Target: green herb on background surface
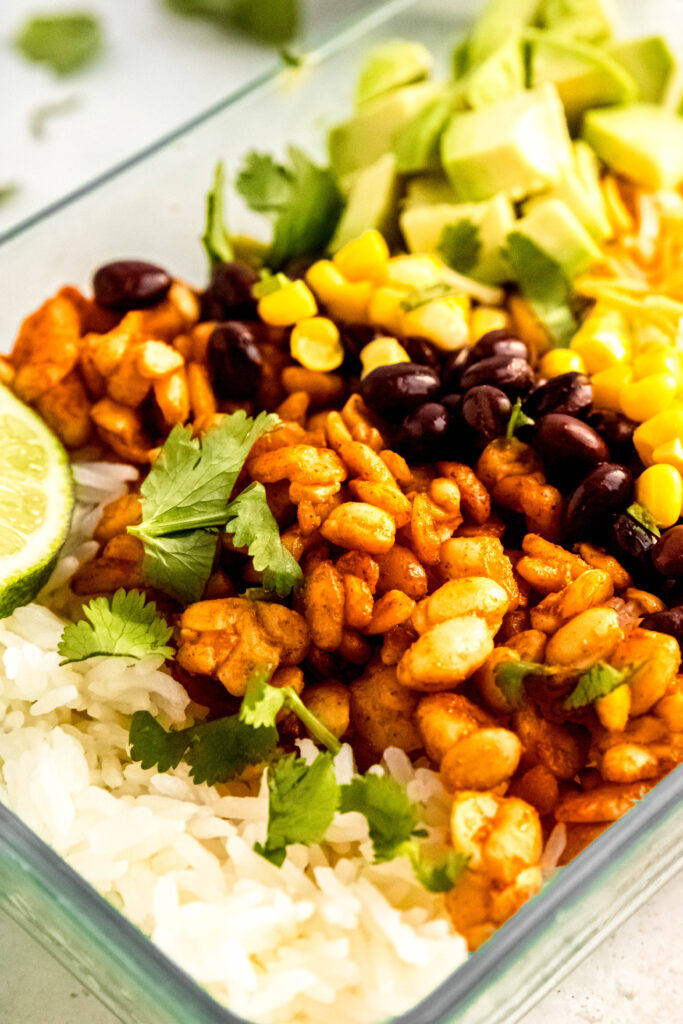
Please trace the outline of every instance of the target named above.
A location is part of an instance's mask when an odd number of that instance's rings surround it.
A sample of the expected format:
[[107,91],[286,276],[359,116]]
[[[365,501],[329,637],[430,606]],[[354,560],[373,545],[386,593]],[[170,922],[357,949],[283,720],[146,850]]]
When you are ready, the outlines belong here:
[[31,136],[36,139],[41,140],[46,137],[46,126],[52,118],[61,116],[72,112],[78,108],[79,102],[77,95],[72,95],[61,100],[43,104],[33,109],[29,115],[28,125]]
[[603,661],[599,661],[580,676],[575,688],[567,697],[564,702],[564,708],[568,710],[576,710],[584,707],[607,695],[627,680],[631,673],[631,669],[616,669]]
[[265,489],[261,483],[252,483],[233,500],[228,507],[228,521],[225,526],[225,532],[234,534],[234,543],[237,548],[247,548],[255,570],[263,573],[263,587],[283,597],[301,584],[302,572],[299,564],[282,542],[277,524],[267,502]]
[[518,397],[512,408],[508,422],[505,436],[509,439],[514,437],[517,430],[525,426],[530,426],[535,424],[535,420],[525,414],[522,408],[522,400]]
[[570,291],[567,279],[560,265],[544,253],[538,245],[519,231],[512,231],[507,237],[505,256],[511,267],[524,297],[528,300],[539,319],[548,331],[555,347],[566,347],[578,328],[568,303]]
[[464,218],[453,224],[446,225],[441,234],[437,249],[446,264],[458,272],[467,275],[476,265],[482,246],[480,235],[480,228],[469,219]]
[[57,649],[62,658],[62,665],[102,655],[113,656],[129,656],[139,659],[151,654],[167,658],[173,654],[173,648],[166,646],[173,630],[157,612],[155,603],[147,601],[145,595],[135,590],[126,591],[119,588],[110,600],[103,597],[93,599],[82,608],[87,621],[66,624]]
[[225,179],[224,164],[218,161],[214,170],[214,177],[212,187],[206,196],[206,219],[204,233],[201,240],[209,260],[211,271],[216,265],[232,261],[234,257],[234,252],[230,236],[225,223],[224,205]]
[[190,765],[190,775],[197,784],[204,782],[210,785],[226,782],[240,775],[247,766],[260,763],[269,757],[276,747],[278,737],[276,728],[255,728],[246,724],[235,715],[196,725],[178,731],[167,731],[146,711],[137,711],[132,717],[129,737],[131,758],[147,769],[155,767],[162,773],[178,766],[183,759]]
[[324,249],[331,237],[342,210],[343,202],[341,194],[331,171],[317,166],[298,148],[291,146],[287,149],[288,163],[277,164],[271,156],[253,152],[248,155],[235,186],[252,210],[271,215],[274,222],[273,239],[266,261],[269,267],[276,270],[292,258],[318,252]]
[[7,202],[8,202],[18,193],[19,189],[17,185],[13,183],[8,183],[6,184],[0,184],[0,206]]
[[166,0],[167,7],[179,14],[211,21],[228,30],[238,29],[261,42],[277,45],[288,42],[297,32],[300,19],[300,7],[299,0]]
[[509,703],[512,708],[520,708],[526,700],[526,692],[523,681],[530,675],[547,675],[552,674],[552,669],[542,664],[530,661],[518,660],[500,661],[494,668],[494,680],[495,684]]
[[459,294],[449,282],[438,282],[421,289],[417,289],[407,293],[406,297],[400,301],[400,305],[401,309],[407,312],[415,310],[431,302]]
[[339,805],[339,788],[336,781],[332,754],[328,753],[319,753],[312,765],[292,754],[270,765],[268,772],[269,810],[267,838],[265,844],[256,843],[254,849],[277,866],[281,866],[286,856],[286,847],[291,844],[301,843],[305,845],[315,844],[322,841]]
[[305,63],[305,55],[295,53],[284,46],[279,52],[281,60],[286,67],[293,68],[299,68]]
[[[262,412],[253,420],[241,410],[224,419],[200,438],[194,438],[190,427],[174,426],[141,488],[142,522],[127,529],[141,539],[145,548],[143,571],[150,582],[182,601],[198,600],[212,568],[216,545],[216,530],[224,527],[229,515],[228,506],[233,488],[254,442],[281,422],[277,416]],[[291,568],[284,558],[277,559],[279,550],[271,534],[265,553],[274,557],[273,576],[281,590],[284,586],[284,577]]]
[[291,687],[273,687],[268,682],[269,671],[262,671],[254,676],[249,683],[239,712],[241,720],[255,727],[264,726],[274,726],[279,712],[285,707],[297,716],[313,737],[335,756],[341,748],[341,743],[307,707]]
[[47,65],[57,74],[66,75],[81,70],[96,58],[102,47],[102,36],[98,21],[93,14],[84,13],[60,13],[33,16],[26,21],[15,39],[15,45],[19,52],[29,60]]
[[628,515],[642,526],[649,532],[658,537],[662,535],[655,519],[646,507],[638,503],[633,503],[628,507],[626,511]]

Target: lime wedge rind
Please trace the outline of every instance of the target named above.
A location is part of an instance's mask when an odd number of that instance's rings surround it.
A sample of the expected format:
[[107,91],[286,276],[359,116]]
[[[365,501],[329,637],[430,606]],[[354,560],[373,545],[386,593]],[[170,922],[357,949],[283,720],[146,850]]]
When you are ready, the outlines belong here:
[[[23,523],[17,520],[16,511],[22,502],[0,499],[0,535],[20,535],[23,543],[4,546],[12,552],[0,558],[0,618],[7,617],[18,607],[32,601],[50,576],[69,531],[74,499],[74,487],[68,455],[58,439],[34,411],[20,401],[5,386],[0,386],[0,477],[5,485],[17,490],[16,499],[31,492],[32,516]],[[26,458],[23,466],[20,453],[22,443],[26,445]],[[37,449],[41,451],[43,458],[35,459]],[[35,500],[42,492],[43,502]]]

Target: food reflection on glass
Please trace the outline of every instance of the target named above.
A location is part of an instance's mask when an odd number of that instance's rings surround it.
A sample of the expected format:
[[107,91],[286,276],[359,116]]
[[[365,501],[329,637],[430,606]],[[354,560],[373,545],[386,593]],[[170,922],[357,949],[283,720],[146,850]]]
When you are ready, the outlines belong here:
[[200,290],[145,261],[115,260],[95,270],[91,297],[67,285],[24,320],[10,356],[0,362],[3,500],[1,508],[2,799],[223,1004],[257,1022],[316,1021],[333,1002],[338,1021],[381,1021],[425,996],[564,866],[683,759],[683,687],[678,673],[683,626],[683,363],[680,349],[683,145],[673,58],[660,37],[616,41],[601,4],[498,2],[490,5],[455,52],[451,79],[430,81],[431,56],[420,44],[392,40],[369,54],[359,77],[353,117],[329,133],[330,166],[321,168],[293,146],[282,161],[252,152],[236,171],[236,188],[250,208],[273,221],[268,245],[231,234],[224,213],[225,170],[217,165],[202,239],[210,264],[209,286]]

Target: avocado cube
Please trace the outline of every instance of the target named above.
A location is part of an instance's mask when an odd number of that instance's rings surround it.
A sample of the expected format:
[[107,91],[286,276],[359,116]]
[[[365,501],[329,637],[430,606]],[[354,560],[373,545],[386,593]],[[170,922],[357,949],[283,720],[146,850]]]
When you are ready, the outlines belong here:
[[513,37],[519,36],[525,27],[533,23],[539,4],[539,0],[488,0],[483,11],[474,24],[467,39],[466,48],[466,59],[461,62],[468,69],[479,66],[484,60],[504,45]]
[[382,43],[371,49],[364,62],[356,84],[355,101],[358,105],[399,87],[423,80],[430,74],[433,63],[432,55],[426,47],[417,42],[399,39]]
[[520,37],[513,37],[488,56],[483,62],[469,72],[460,84],[463,91],[463,97],[466,105],[475,109],[497,101],[524,89],[526,85],[526,67],[522,43]]
[[349,190],[347,203],[330,244],[330,251],[335,252],[348,242],[356,238],[366,230],[373,228],[379,230],[391,243],[397,234],[396,221],[399,187],[394,154],[386,153],[373,164],[356,172],[352,179]]
[[360,168],[373,163],[390,150],[394,135],[414,118],[429,103],[442,93],[442,87],[425,82],[398,88],[365,103],[355,117],[331,129],[328,138],[328,151],[332,168],[339,178]]
[[597,196],[586,188],[577,171],[568,169],[560,183],[541,196],[533,197],[524,204],[523,213],[530,213],[548,198],[562,201],[573,213],[592,237],[598,241],[604,241],[612,235],[612,228],[606,213],[604,200],[600,191]]
[[458,200],[463,202],[480,201],[502,192],[515,201],[557,183],[572,162],[571,144],[561,103],[554,85],[547,83],[539,88],[519,93],[500,102],[474,111],[455,112],[441,140],[441,156],[444,170],[449,179]]
[[413,177],[407,181],[405,194],[402,201],[403,208],[407,208],[414,205],[453,204],[457,201],[450,183],[443,175],[427,174]]
[[602,42],[612,37],[615,18],[615,6],[613,0],[542,0],[538,13],[538,24],[568,37],[593,42]]
[[568,40],[550,32],[537,32],[530,39],[530,54],[531,84],[536,86],[546,82],[555,82],[571,131],[576,129],[585,110],[599,106],[632,101],[638,98],[638,88],[635,81],[625,68],[614,59],[596,47],[576,40]]
[[611,43],[606,51],[630,73],[638,88],[638,99],[645,102],[662,103],[676,74],[677,67],[675,58],[665,39],[659,35]]
[[583,119],[582,136],[593,148],[602,161],[616,172],[649,189],[674,188],[683,180],[683,118],[669,109],[650,103],[639,102],[632,104],[588,111]]
[[544,254],[562,269],[569,281],[587,269],[592,264],[601,260],[602,256],[600,249],[566,203],[554,198],[540,198],[526,214],[514,224],[514,233],[524,236],[534,243]]

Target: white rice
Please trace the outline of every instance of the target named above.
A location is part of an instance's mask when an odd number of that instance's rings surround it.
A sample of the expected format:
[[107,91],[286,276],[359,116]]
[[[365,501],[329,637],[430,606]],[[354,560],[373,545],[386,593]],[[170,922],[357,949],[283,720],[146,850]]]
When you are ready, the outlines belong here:
[[[60,616],[74,614],[78,606],[67,585],[72,573],[98,549],[91,536],[104,504],[123,493],[137,471],[131,467],[92,463],[74,467],[78,502],[64,555],[37,603],[21,608],[0,624],[0,799],[169,955],[233,1011],[255,1021],[287,1024],[317,1022],[332,1012],[336,1024],[383,1021],[410,1008],[466,959],[466,943],[452,929],[440,897],[430,895],[416,882],[406,858],[375,866],[364,816],[338,813],[322,847],[291,846],[283,868],[277,869],[253,851],[253,843],[265,839],[268,805],[265,779],[215,788],[194,785],[185,766],[163,775],[129,761],[128,726],[131,712],[145,708],[166,725],[188,725],[188,696],[153,656],[140,661],[107,657],[60,668],[56,648],[64,624]],[[425,804],[424,820],[434,841],[445,840],[449,801],[435,772],[413,765],[400,749],[385,753],[384,769],[406,786],[410,797]],[[352,750],[346,745],[335,760],[339,781],[348,781],[353,771]],[[316,756],[311,741],[300,741],[302,756]]]

